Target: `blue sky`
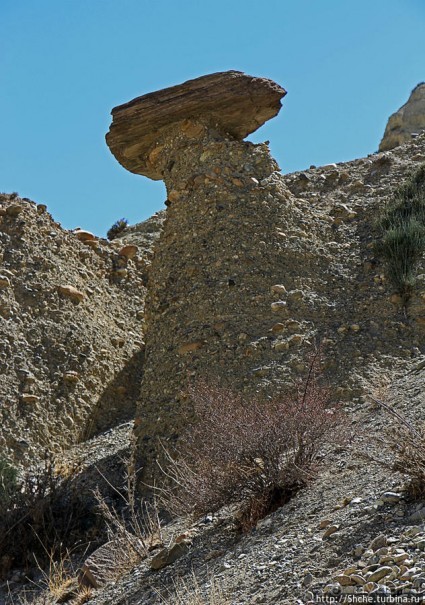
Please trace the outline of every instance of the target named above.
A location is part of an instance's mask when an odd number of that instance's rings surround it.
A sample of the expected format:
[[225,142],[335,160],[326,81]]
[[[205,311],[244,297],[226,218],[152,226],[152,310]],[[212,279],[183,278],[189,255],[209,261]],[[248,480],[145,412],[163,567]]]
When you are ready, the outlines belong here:
[[274,79],[288,91],[280,114],[251,137],[254,141],[270,140],[272,152],[285,173],[331,162],[346,161],[376,151],[389,115],[406,101],[412,88],[425,78],[425,0],[216,0],[211,2],[183,0],[0,0],[0,83],[0,191],[15,191],[40,203],[46,203],[53,216],[67,228],[84,227],[102,236],[115,220],[124,216],[132,223],[143,220],[164,206],[165,185],[127,172],[114,160],[104,141],[113,107],[134,97],[208,73],[231,69]]

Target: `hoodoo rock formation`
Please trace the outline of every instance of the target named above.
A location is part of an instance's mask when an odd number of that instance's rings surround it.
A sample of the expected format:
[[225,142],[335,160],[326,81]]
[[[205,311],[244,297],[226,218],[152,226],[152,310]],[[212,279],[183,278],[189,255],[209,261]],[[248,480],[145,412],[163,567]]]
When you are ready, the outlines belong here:
[[415,136],[425,130],[425,83],[419,83],[413,90],[407,102],[389,118],[384,134],[379,147],[379,151],[386,151],[409,141]]
[[318,338],[327,345],[326,370],[338,397],[350,400],[353,406],[358,402],[369,371],[385,366],[389,353],[402,362],[422,347],[425,313],[420,291],[412,297],[411,316],[407,317],[385,280],[373,251],[372,217],[389,193],[390,183],[402,179],[410,169],[408,162],[382,154],[371,160],[358,160],[349,165],[334,165],[283,177],[266,144],[255,145],[241,139],[278,112],[285,91],[274,83],[232,71],[208,76],[140,98],[113,110],[113,122],[106,141],[119,161],[132,171],[166,181],[168,206],[161,236],[157,239],[150,269],[145,312],[145,357],[140,399],[135,422],[140,454],[148,474],[159,450],[158,439],[172,440],[180,434],[186,413],[191,413],[186,386],[200,378],[212,379],[239,391],[276,393],[305,371],[305,353]]
[[243,352],[252,332],[265,333],[272,319],[261,312],[265,292],[269,292],[271,284],[265,259],[279,248],[275,225],[281,202],[259,198],[260,180],[265,188],[278,169],[266,145],[254,145],[241,140],[278,113],[285,91],[273,82],[232,71],[203,77],[166,90],[144,96],[113,110],[113,122],[107,137],[108,144],[119,161],[132,171],[165,181],[170,206],[160,243],[157,247],[151,271],[153,277],[146,312],[146,359],[137,432],[149,451],[151,437],[169,437],[177,432],[185,396],[181,388],[192,375],[219,374],[222,379],[252,372],[255,360]]

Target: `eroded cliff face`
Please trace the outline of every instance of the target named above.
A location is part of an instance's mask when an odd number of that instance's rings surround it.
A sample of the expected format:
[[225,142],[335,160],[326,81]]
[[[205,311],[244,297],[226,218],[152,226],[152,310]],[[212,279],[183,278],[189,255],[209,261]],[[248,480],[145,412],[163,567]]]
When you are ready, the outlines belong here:
[[164,177],[170,202],[162,234],[154,250],[145,315],[146,353],[140,401],[137,409],[136,428],[142,458],[149,469],[158,451],[158,438],[165,442],[177,438],[191,412],[186,387],[202,377],[253,395],[258,392],[277,394],[306,371],[305,357],[318,340],[324,344],[325,377],[330,381],[335,398],[358,404],[368,384],[387,379],[398,366],[424,352],[425,306],[425,284],[421,278],[406,315],[399,299],[386,280],[382,263],[374,255],[373,246],[377,236],[373,225],[378,211],[391,197],[393,191],[413,169],[425,160],[425,136],[391,153],[382,153],[344,164],[332,165],[284,176],[280,174],[266,146],[212,136],[205,130],[198,141],[189,141],[176,132],[171,148],[179,151],[167,159]]
[[384,268],[374,253],[375,231],[374,220],[380,208],[415,165],[425,160],[423,136],[392,153],[379,153],[369,158],[282,176],[266,145],[254,145],[241,139],[278,112],[285,91],[275,83],[236,72],[222,72],[140,97],[113,110],[113,121],[106,140],[117,160],[131,171],[154,178],[163,178],[167,187],[168,207],[161,237],[156,242],[150,273],[145,315],[146,350],[142,385],[135,426],[141,460],[149,475],[162,442],[175,441],[191,417],[188,385],[204,378],[252,395],[260,392],[276,395],[306,371],[306,355],[318,341],[324,346],[324,372],[333,389],[334,397],[356,404],[363,395],[365,385],[424,351],[424,282],[420,281],[407,313],[385,279]]
[[0,201],[0,444],[3,454],[11,454],[17,462],[32,459],[46,449],[54,452],[132,417],[139,392],[142,368],[143,344],[141,328],[145,296],[144,273],[144,255],[130,259],[120,254],[124,242],[118,240],[110,244],[82,231],[74,233],[64,230],[52,218],[44,206],[16,196],[2,195]]
[[408,142],[412,139],[412,135],[416,136],[425,130],[425,83],[419,83],[413,90],[407,102],[389,118],[384,134],[379,147],[379,151],[386,151],[402,144]]

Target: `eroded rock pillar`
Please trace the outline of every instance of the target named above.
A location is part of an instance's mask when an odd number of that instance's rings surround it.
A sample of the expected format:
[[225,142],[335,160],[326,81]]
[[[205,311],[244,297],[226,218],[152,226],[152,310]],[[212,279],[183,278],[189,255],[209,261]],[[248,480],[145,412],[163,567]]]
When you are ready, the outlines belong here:
[[[273,83],[226,71],[221,95],[217,95],[217,74],[213,74],[214,85],[192,103],[185,117],[179,109],[175,119],[162,127],[143,149],[142,162],[134,156],[137,142],[123,148],[124,133],[110,131],[108,145],[122,164],[129,155],[132,170],[163,178],[167,187],[168,203],[167,216],[162,234],[157,244],[151,269],[146,303],[145,332],[146,347],[143,379],[135,427],[142,462],[148,470],[160,449],[159,440],[167,441],[177,439],[190,404],[187,394],[188,383],[204,378],[217,381],[234,389],[252,389],[257,360],[251,344],[268,333],[275,318],[270,305],[270,288],[273,278],[269,270],[280,246],[276,225],[283,201],[267,192],[278,168],[266,144],[254,145],[241,139],[278,112],[285,91]],[[186,102],[191,93],[176,87],[162,97],[168,102],[172,95]],[[234,74],[242,79],[243,90],[235,91]],[[127,126],[135,105],[125,105]],[[214,96],[214,102],[208,99],[208,91]],[[114,137],[118,144],[114,150]]]

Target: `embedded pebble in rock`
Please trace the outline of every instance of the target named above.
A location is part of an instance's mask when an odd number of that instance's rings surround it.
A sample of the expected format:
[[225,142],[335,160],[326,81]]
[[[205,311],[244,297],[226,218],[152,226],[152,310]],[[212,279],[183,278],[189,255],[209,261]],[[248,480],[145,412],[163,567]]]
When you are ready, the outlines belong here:
[[16,217],[21,214],[22,210],[23,212],[23,208],[21,205],[15,204],[12,203],[6,207],[6,215],[12,217]]
[[57,288],[59,293],[68,298],[77,302],[80,302],[84,300],[85,296],[85,294],[74,287],[70,285],[61,285]]
[[118,252],[119,256],[123,256],[129,259],[131,259],[135,257],[138,251],[138,247],[135,245],[130,245],[130,244],[122,247]]
[[77,239],[83,242],[86,242],[91,241],[96,239],[94,234],[88,231],[80,229],[77,229],[73,231],[73,232]]

